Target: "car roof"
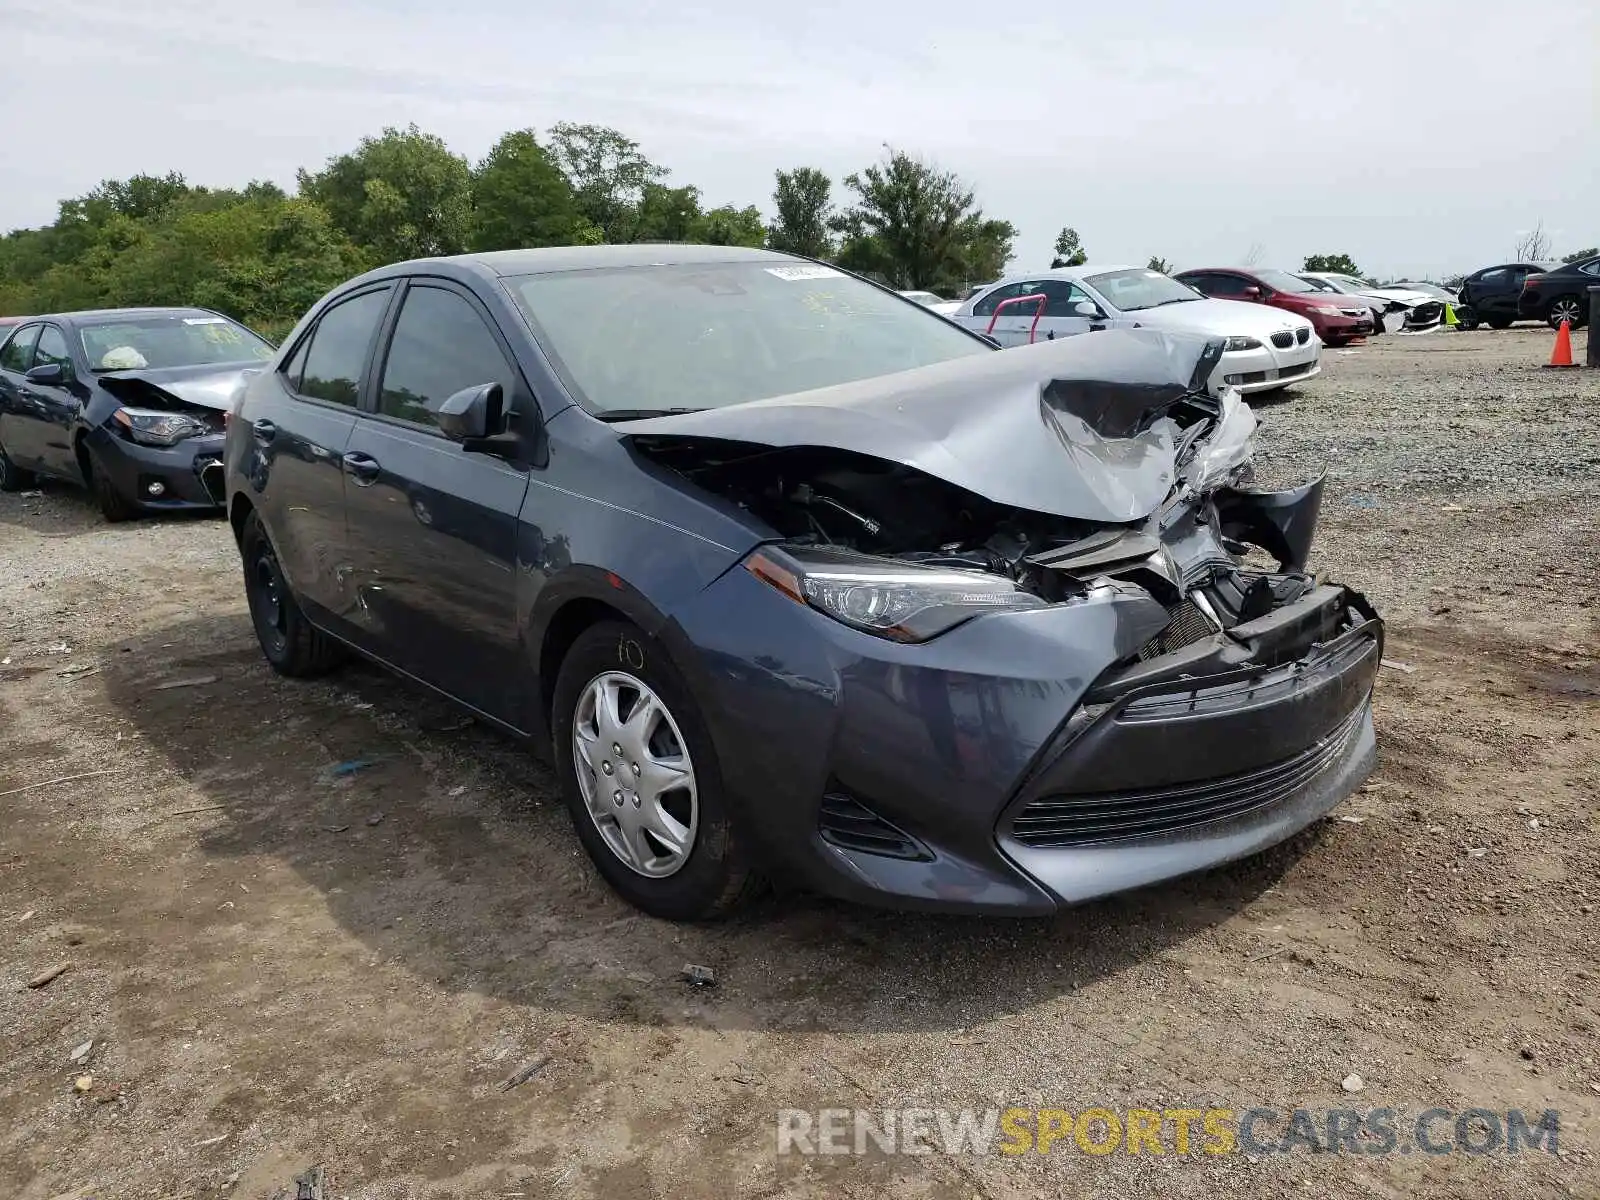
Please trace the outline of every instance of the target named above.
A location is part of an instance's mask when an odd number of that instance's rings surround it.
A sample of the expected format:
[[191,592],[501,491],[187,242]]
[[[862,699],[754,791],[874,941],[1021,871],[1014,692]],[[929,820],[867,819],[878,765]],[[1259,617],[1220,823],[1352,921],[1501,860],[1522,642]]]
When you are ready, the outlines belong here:
[[64,320],[82,324],[97,324],[141,317],[212,317],[224,315],[211,310],[195,307],[184,306],[180,307],[131,307],[73,311],[44,314],[22,319],[29,320]]
[[421,266],[454,265],[501,277],[554,272],[616,268],[739,262],[798,262],[809,261],[793,255],[756,248],[673,243],[638,243],[503,250],[417,260],[393,264],[371,274],[382,275],[411,273]]
[[1078,266],[1054,268],[1036,271],[1011,272],[1004,277],[986,284],[978,285],[982,290],[1023,280],[1058,278],[1081,282],[1087,276],[1125,270],[1145,270],[1149,268],[1128,264],[1083,264]]

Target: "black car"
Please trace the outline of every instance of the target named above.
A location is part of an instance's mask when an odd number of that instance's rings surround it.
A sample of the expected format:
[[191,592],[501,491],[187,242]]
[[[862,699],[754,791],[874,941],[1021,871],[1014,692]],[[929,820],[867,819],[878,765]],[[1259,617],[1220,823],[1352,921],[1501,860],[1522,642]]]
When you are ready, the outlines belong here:
[[[1348,796],[1375,761],[1370,697],[1381,653],[1382,624],[1361,596],[1304,570],[1323,483],[1267,494],[1244,485],[1255,418],[1234,390],[1206,391],[1224,346],[1140,328],[1003,351],[916,303],[838,268],[774,252],[724,247],[626,245],[499,252],[396,264],[354,279],[320,301],[241,394],[226,435],[226,486],[252,620],[268,663],[287,676],[325,672],[351,647],[551,754],[580,840],[606,880],[638,907],[667,918],[703,918],[729,909],[760,880],[904,908],[1035,913],[1229,861],[1284,840]],[[1243,565],[1247,542],[1275,557],[1275,570]]]
[[1519,301],[1525,280],[1531,275],[1549,270],[1553,264],[1521,262],[1483,268],[1465,277],[1459,290],[1456,312],[1458,321],[1463,328],[1471,330],[1483,323],[1496,330],[1508,328],[1519,315]]
[[1600,256],[1566,264],[1526,276],[1518,302],[1519,316],[1542,320],[1557,329],[1565,320],[1572,329],[1582,328],[1587,322],[1590,314],[1589,287],[1600,286]]
[[234,393],[246,376],[272,356],[272,345],[227,317],[204,309],[142,308],[77,312],[25,318],[0,345],[0,490],[15,491],[30,486],[36,474],[90,487],[106,519],[118,522],[143,512],[220,508],[222,496],[221,461],[225,416]]

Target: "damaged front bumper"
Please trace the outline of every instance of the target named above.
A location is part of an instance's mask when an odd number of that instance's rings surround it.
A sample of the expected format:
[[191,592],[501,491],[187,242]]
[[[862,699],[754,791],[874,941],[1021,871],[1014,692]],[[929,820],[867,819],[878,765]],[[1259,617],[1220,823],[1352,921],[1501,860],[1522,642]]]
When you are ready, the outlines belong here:
[[119,493],[143,511],[158,512],[218,509],[224,501],[222,467],[223,435],[219,433],[187,438],[170,447],[147,446],[129,441],[102,427],[88,434],[88,444]]
[[779,884],[894,908],[1034,914],[1211,867],[1279,843],[1323,815],[1358,786],[1375,760],[1370,698],[1382,646],[1382,623],[1357,594],[1327,584],[1224,630],[1195,601],[1203,586],[1166,606],[1137,584],[1104,579],[1078,600],[1038,610],[980,616],[924,644],[896,645],[785,599],[746,570],[732,570],[675,617],[671,636],[693,644],[694,691],[708,700],[723,784],[754,849]]

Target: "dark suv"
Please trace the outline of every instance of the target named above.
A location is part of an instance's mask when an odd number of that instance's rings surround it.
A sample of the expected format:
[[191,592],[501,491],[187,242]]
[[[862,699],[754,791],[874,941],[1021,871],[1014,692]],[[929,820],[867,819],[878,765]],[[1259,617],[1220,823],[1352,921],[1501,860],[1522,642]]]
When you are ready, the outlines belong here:
[[1518,312],[1521,317],[1546,321],[1554,329],[1565,320],[1573,330],[1584,326],[1589,316],[1588,287],[1600,285],[1600,255],[1581,261],[1567,264],[1526,276],[1518,303]]
[[1519,315],[1519,300],[1525,281],[1529,276],[1551,270],[1554,264],[1523,262],[1486,267],[1470,274],[1463,280],[1459,294],[1457,317],[1462,327],[1471,331],[1483,323],[1496,330],[1508,328]]

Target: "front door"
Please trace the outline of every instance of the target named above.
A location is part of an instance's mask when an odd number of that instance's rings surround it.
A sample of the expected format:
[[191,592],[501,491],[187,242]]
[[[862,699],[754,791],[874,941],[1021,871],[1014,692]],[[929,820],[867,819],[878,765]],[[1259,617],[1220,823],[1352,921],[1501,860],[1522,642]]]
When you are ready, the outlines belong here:
[[526,702],[527,673],[517,669],[516,518],[529,484],[528,471],[483,454],[469,454],[439,430],[429,407],[466,388],[499,382],[510,410],[531,411],[531,395],[485,310],[468,292],[442,280],[411,281],[394,323],[369,411],[358,423],[345,451],[346,505],[356,603],[352,612],[358,642],[376,655],[493,717],[512,722]]
[[55,365],[61,368],[61,378],[55,383],[32,382],[24,384],[24,392],[38,407],[39,415],[38,469],[73,480],[82,478],[73,446],[74,429],[89,393],[83,382],[78,379],[66,334],[56,325],[48,324],[43,327],[34,353],[33,368]]
[[34,397],[24,377],[32,362],[34,349],[42,327],[37,323],[18,327],[0,350],[0,443],[13,463],[24,470],[37,467],[44,438],[42,408]]

